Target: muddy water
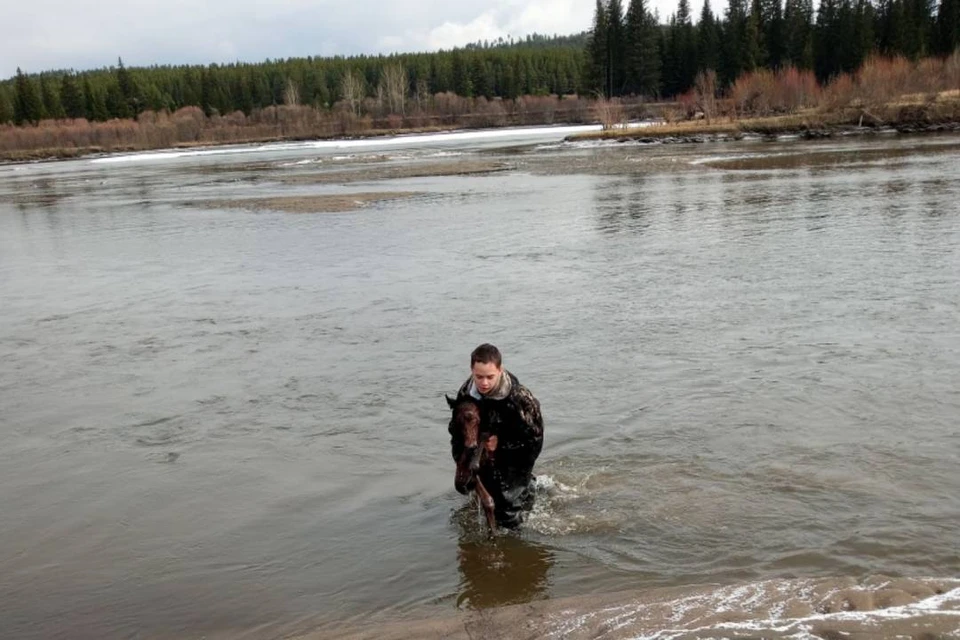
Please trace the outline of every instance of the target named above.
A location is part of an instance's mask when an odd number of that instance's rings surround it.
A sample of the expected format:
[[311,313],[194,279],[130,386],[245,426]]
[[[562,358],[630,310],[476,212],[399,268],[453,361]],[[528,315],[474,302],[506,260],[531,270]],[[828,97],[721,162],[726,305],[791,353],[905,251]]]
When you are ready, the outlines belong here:
[[[112,161],[0,167],[0,636],[17,638],[171,636],[269,637],[408,620],[621,591],[717,583],[749,591],[771,580],[867,580],[876,575],[943,580],[959,577],[960,463],[960,138],[942,137],[727,143],[684,146],[561,144],[545,138],[334,150],[292,145],[215,155],[141,156]],[[505,350],[506,365],[542,399],[547,427],[538,506],[522,533],[484,541],[476,514],[453,489],[443,396],[465,379],[470,348],[489,339]],[[417,195],[359,201],[357,211],[291,213],[241,205],[238,200],[378,193]],[[449,164],[497,168],[455,175]]]

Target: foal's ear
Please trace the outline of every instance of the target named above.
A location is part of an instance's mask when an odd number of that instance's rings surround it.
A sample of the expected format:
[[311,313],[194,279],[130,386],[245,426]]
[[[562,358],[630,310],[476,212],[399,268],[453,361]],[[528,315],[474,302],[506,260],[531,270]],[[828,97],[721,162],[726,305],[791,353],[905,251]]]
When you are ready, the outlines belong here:
[[454,399],[447,395],[445,395],[445,397],[450,408],[452,409],[456,406],[457,402],[456,399]]

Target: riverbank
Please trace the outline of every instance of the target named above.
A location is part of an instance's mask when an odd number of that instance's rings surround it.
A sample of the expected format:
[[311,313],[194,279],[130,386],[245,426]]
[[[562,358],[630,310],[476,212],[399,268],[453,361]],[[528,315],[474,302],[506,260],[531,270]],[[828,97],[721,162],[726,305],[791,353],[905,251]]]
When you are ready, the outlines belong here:
[[205,140],[190,142],[182,142],[160,147],[145,145],[128,144],[109,148],[97,145],[78,147],[50,147],[12,151],[0,151],[0,164],[14,164],[32,162],[47,162],[108,155],[152,151],[186,150],[219,147],[242,146],[332,140],[359,140],[440,133],[453,133],[472,129],[467,127],[452,127],[431,126],[396,129],[378,129],[346,135],[312,136],[279,136],[275,135],[257,136],[226,141]]
[[960,131],[960,91],[940,93],[936,98],[920,101],[903,101],[878,108],[855,106],[832,111],[825,111],[809,109],[795,114],[759,117],[698,119],[657,124],[638,129],[607,128],[603,130],[568,136],[567,141],[601,140],[632,141],[644,143],[697,143],[711,141],[739,140],[749,136],[771,137],[790,136],[813,139],[882,132],[917,133]]

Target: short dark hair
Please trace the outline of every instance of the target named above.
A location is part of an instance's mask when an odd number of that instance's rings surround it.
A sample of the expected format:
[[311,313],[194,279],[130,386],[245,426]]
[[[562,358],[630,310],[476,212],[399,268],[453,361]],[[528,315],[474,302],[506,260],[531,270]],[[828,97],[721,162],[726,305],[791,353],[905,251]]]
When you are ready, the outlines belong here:
[[496,346],[488,343],[485,343],[478,346],[471,354],[471,367],[477,363],[494,363],[499,369],[502,365],[502,357],[500,352]]

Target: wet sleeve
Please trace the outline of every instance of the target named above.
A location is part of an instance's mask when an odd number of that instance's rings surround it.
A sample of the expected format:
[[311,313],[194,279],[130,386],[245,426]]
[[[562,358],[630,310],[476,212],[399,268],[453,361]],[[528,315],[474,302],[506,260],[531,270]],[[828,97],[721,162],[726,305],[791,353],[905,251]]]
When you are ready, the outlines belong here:
[[544,427],[540,403],[527,388],[522,388],[518,391],[515,403],[518,415],[517,425],[519,429],[512,439],[518,446],[537,456],[542,448]]

